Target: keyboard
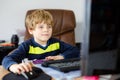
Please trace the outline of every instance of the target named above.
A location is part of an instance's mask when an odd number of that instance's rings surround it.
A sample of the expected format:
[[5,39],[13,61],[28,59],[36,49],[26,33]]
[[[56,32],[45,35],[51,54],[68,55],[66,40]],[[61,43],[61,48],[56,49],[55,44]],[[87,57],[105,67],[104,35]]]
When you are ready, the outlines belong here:
[[58,70],[62,72],[66,72],[65,73],[70,71],[79,70],[80,70],[80,59],[78,58],[74,58],[70,59],[66,59],[58,60],[50,61],[46,61],[40,64],[44,67],[48,67],[52,68],[56,70]]

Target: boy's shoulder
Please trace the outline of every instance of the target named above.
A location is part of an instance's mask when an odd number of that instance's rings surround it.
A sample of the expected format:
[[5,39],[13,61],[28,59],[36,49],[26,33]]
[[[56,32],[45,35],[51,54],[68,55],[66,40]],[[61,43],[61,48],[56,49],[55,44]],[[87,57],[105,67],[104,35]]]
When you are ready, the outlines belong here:
[[34,39],[35,38],[31,38],[21,43],[22,44],[29,44],[33,43]]
[[51,42],[60,42],[60,40],[56,38],[52,37],[48,40]]
[[52,37],[51,36],[50,40],[59,40],[59,39]]

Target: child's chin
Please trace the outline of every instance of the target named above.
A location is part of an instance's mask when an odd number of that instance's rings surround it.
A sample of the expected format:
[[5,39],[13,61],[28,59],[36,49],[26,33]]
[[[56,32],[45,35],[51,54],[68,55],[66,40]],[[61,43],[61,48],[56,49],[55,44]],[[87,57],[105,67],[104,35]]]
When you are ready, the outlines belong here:
[[50,40],[48,38],[46,39],[42,39],[42,41],[45,41],[43,42]]

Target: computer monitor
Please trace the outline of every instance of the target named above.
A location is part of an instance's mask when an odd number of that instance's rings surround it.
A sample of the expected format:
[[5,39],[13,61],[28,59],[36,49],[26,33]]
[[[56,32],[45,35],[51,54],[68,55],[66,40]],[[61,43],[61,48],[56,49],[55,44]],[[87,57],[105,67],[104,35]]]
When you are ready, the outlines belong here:
[[[81,54],[81,69],[82,75],[96,75],[111,74],[115,74],[120,73],[120,29],[118,28],[119,26],[117,22],[118,22],[116,18],[117,16],[115,12],[114,14],[112,10],[112,16],[110,12],[109,13],[109,17],[106,17],[107,15],[103,16],[105,15],[102,13],[105,13],[103,8],[103,11],[99,10],[102,9],[99,7],[104,7],[103,5],[101,6],[95,6],[98,5],[103,4],[106,0],[93,0],[93,1],[98,1],[98,3],[96,2],[96,4],[90,0],[85,0],[89,2],[86,3],[86,23],[83,30],[84,30],[83,41],[82,39]],[[105,12],[107,6],[110,8],[111,7],[107,5],[105,7]],[[110,4],[112,4],[112,2],[107,2]],[[101,11],[101,14],[99,15],[99,11]],[[113,1],[111,0],[107,0],[108,1]],[[113,11],[113,7],[112,5],[112,9]],[[96,10],[98,11],[95,11]],[[102,17],[104,18],[101,18]]]

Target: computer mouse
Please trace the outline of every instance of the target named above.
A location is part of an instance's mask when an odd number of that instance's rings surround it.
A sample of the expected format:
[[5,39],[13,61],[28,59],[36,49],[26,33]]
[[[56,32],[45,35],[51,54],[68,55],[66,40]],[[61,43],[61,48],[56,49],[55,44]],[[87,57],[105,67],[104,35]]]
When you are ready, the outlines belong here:
[[36,67],[32,67],[32,71],[28,72],[23,72],[21,75],[25,77],[25,78],[29,80],[32,79],[36,78],[37,77],[42,73],[44,73],[42,69]]
[[32,68],[34,69],[30,72],[25,72],[20,75],[16,74],[12,72],[9,73],[2,78],[2,80],[52,80],[52,77],[45,73],[45,71],[44,73],[42,69],[35,67]]

